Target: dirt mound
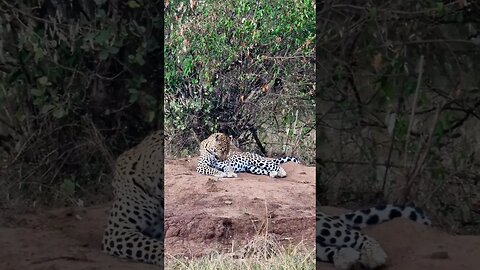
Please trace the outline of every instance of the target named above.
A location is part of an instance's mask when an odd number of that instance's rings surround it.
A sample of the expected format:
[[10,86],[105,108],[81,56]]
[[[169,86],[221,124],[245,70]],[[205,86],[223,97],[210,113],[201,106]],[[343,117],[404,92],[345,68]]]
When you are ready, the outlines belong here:
[[[389,257],[387,261],[387,269],[392,270],[416,270],[431,269],[442,270],[459,269],[472,270],[477,269],[480,264],[480,236],[456,235],[450,235],[433,227],[429,227],[404,219],[397,219],[392,221],[365,229],[365,233],[379,241]],[[333,214],[338,214],[346,211],[329,207],[323,208],[326,213]],[[335,270],[332,266],[328,264],[321,263],[317,265],[317,269],[328,270]]]
[[188,257],[203,255],[214,250],[226,251],[244,244],[256,234],[262,232],[263,228],[267,228],[268,232],[274,234],[285,244],[290,243],[295,244],[302,241],[313,248],[315,232],[315,168],[292,163],[282,165],[288,174],[287,178],[273,179],[268,176],[261,176],[243,173],[238,174],[238,178],[224,179],[220,181],[213,177],[199,175],[195,171],[196,159],[166,160],[165,197],[165,225],[166,231],[165,252],[171,255],[182,255]]

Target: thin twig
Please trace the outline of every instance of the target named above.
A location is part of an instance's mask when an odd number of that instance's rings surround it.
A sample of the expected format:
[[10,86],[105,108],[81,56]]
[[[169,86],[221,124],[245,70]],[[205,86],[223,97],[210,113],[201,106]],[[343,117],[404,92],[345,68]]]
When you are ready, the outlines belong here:
[[401,199],[400,203],[404,203],[407,201],[412,185],[413,187],[414,180],[418,175],[423,167],[425,160],[428,155],[430,151],[432,142],[436,127],[438,123],[440,113],[442,109],[446,102],[444,102],[438,106],[433,119],[433,123],[429,132],[428,138],[423,151],[419,156],[419,158],[415,165],[414,169],[411,174],[408,175],[404,189]]
[[406,135],[405,135],[404,156],[404,163],[403,161],[404,166],[407,166],[408,151],[409,135],[412,129],[414,121],[418,97],[420,90],[421,83],[423,74],[424,64],[424,55],[421,55],[418,66],[419,68],[417,80],[416,90],[415,90],[411,113],[410,116],[409,123]]

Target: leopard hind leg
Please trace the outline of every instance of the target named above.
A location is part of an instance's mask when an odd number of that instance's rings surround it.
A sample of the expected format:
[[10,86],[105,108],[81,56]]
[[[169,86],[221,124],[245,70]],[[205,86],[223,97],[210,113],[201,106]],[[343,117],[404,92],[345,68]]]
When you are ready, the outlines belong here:
[[300,164],[301,163],[299,158],[294,157],[290,156],[284,156],[286,157],[281,157],[273,159],[271,161],[278,165],[289,162],[292,162]]
[[246,171],[252,173],[252,174],[263,175],[268,175],[273,178],[281,178],[286,176],[286,171],[281,167],[277,165],[272,166],[268,169],[252,165],[246,167]]
[[105,253],[122,258],[132,259],[138,261],[163,266],[163,251],[164,253],[163,241],[147,236],[138,231],[121,229],[117,230],[107,229],[104,235],[102,245],[102,249]]
[[387,257],[385,252],[376,240],[356,230],[350,228],[341,221],[337,221],[334,225],[323,220],[317,220],[317,234],[316,238],[317,254],[317,260],[334,263],[335,266],[340,269],[349,269],[354,265],[358,263],[370,269],[376,268],[385,264]]

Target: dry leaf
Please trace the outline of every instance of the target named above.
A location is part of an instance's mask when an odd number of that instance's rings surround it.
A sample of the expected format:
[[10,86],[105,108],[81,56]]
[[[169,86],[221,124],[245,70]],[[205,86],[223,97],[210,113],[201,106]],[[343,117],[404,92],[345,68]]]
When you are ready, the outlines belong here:
[[262,92],[268,92],[269,90],[269,85],[267,84],[263,85],[261,88]]

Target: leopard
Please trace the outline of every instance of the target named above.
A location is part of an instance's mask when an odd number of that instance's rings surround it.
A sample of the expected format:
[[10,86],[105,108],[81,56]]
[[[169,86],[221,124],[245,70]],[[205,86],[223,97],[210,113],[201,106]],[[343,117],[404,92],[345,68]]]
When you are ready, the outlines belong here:
[[301,163],[297,157],[288,156],[271,159],[267,159],[261,155],[251,152],[231,151],[228,157],[225,161],[219,161],[214,164],[215,168],[221,171],[233,170],[234,173],[238,173],[245,172],[254,174],[259,175],[268,175],[273,178],[282,178],[287,176],[286,171],[279,165],[288,162]]
[[201,141],[199,150],[200,154],[197,164],[196,171],[201,174],[213,176],[221,178],[230,178],[237,177],[237,174],[233,172],[233,170],[228,163],[222,170],[218,169],[216,165],[218,162],[222,162],[227,159],[231,149],[232,145],[232,137],[227,135],[223,133],[213,133],[207,138]]
[[[200,156],[197,167],[197,172],[203,174],[212,175],[220,177],[237,177],[236,173],[245,172],[260,175],[268,175],[273,178],[277,178],[286,177],[287,172],[279,165],[288,162],[300,163],[300,160],[296,157],[287,156],[273,159],[268,159],[258,154],[250,152],[243,152],[237,145],[233,137],[222,133],[215,133],[201,143],[200,148]],[[220,135],[221,140],[217,141]]]
[[109,213],[108,222],[104,232],[101,247],[103,252],[116,257],[163,266],[164,248],[163,244],[164,232],[163,215],[164,211],[163,202],[163,155],[164,147],[163,132],[157,131],[148,136],[136,146],[120,155],[116,160],[112,183],[114,199]]
[[374,269],[385,265],[387,259],[387,255],[378,242],[373,238],[362,233],[360,230],[368,226],[383,223],[398,218],[405,218],[430,227],[432,223],[429,218],[424,214],[423,210],[411,203],[406,205],[388,204],[381,204],[373,207],[355,211],[340,215],[328,215],[318,210],[316,216],[316,260],[322,262],[333,263],[336,269],[345,270],[361,267],[368,269]]

